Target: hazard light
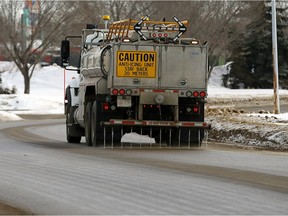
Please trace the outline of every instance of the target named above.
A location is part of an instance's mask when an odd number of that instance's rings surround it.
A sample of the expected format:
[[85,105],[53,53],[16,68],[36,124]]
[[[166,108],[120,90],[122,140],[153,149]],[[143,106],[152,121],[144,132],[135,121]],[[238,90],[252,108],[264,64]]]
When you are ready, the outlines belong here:
[[193,45],[198,45],[199,43],[199,41],[194,39],[193,40],[192,39],[190,43]]
[[130,43],[131,42],[130,38],[126,37],[124,37],[122,41],[125,43]]
[[108,15],[103,15],[102,18],[104,20],[110,20],[110,16]]

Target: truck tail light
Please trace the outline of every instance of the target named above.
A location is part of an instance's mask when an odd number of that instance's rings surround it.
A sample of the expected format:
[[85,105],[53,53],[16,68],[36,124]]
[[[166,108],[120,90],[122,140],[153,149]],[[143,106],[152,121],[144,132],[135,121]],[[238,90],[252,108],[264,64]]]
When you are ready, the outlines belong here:
[[124,95],[125,94],[125,90],[124,89],[120,89],[119,92],[120,95]]
[[199,96],[199,92],[198,91],[194,91],[193,94],[194,97],[198,97]]
[[113,95],[117,95],[118,94],[118,90],[117,89],[113,89],[112,92]]
[[112,105],[108,103],[102,103],[102,112],[111,112],[116,111],[117,108],[116,105]]
[[110,108],[108,103],[103,103],[103,109],[104,111],[108,111],[109,109]]
[[201,93],[200,91],[200,97],[202,97],[202,98],[206,97],[206,92],[202,91]]
[[193,108],[193,112],[196,113],[200,112],[199,111],[199,107],[198,106],[194,106]]
[[124,95],[128,95],[129,96],[133,94],[133,91],[130,89],[126,89],[128,90],[123,89],[117,90],[119,89],[113,89],[112,91],[112,95],[122,95],[120,96]]

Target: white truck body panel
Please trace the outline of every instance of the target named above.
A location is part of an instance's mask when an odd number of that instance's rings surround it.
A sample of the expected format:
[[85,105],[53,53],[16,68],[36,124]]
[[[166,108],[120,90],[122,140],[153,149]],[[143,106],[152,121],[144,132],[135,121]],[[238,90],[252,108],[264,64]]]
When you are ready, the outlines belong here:
[[[120,44],[122,45],[115,44],[113,47],[113,57],[112,62],[114,62],[112,73],[109,74],[109,88],[115,88],[123,86],[128,87],[146,88],[155,89],[161,88],[164,89],[184,89],[191,88],[201,90],[206,90],[207,86],[207,71],[208,67],[207,62],[207,47],[176,45],[171,44],[167,45],[157,45],[153,44],[149,45],[135,44]],[[157,51],[156,70],[156,77],[154,78],[121,77],[117,76],[117,50],[132,51]],[[187,84],[183,85],[179,84],[181,80],[186,80]],[[135,78],[140,82],[136,84],[133,82]]]

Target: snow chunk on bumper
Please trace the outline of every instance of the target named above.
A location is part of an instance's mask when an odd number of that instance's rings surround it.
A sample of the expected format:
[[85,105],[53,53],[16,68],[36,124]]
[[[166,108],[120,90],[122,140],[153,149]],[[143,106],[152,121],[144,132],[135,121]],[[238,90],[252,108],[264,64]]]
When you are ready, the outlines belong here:
[[141,135],[134,132],[130,132],[132,133],[127,133],[123,135],[121,139],[121,143],[131,143],[148,144],[154,144],[156,143],[154,138],[151,138],[147,135]]

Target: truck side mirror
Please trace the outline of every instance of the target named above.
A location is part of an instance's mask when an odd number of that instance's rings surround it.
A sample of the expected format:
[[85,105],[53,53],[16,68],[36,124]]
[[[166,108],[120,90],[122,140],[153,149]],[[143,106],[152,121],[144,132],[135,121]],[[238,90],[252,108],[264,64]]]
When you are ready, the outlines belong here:
[[66,40],[63,40],[61,44],[61,64],[64,68],[65,67],[69,65],[70,49],[70,41]]

